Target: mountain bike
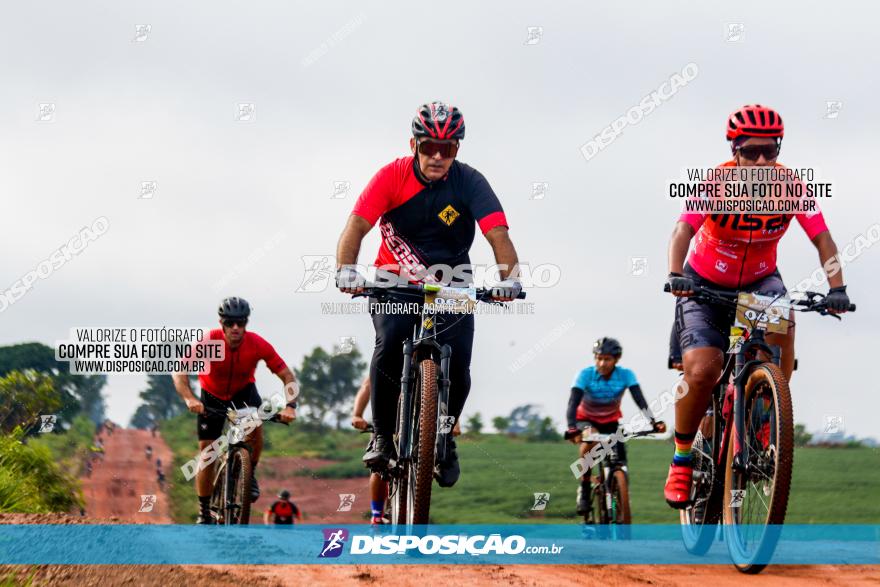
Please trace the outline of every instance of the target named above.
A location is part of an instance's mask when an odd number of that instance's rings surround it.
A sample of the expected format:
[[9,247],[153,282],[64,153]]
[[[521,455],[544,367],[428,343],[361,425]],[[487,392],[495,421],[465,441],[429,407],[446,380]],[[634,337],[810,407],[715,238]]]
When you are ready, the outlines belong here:
[[[724,538],[734,564],[739,571],[755,575],[765,568],[775,549],[786,513],[792,474],[794,435],[793,411],[789,387],[780,367],[780,348],[765,341],[765,332],[786,333],[792,322],[792,311],[809,312],[840,317],[828,312],[823,293],[805,292],[801,297],[769,296],[745,292],[720,291],[695,284],[693,299],[701,303],[722,305],[730,309],[731,343],[722,373],[713,391],[710,406],[702,420],[693,445],[694,470],[690,506],[680,512],[682,539],[689,553],[701,555],[708,551],[716,534],[717,524],[723,521]],[[667,283],[663,291],[671,291]]]
[[[218,465],[212,481],[213,488],[210,501],[210,512],[217,525],[245,525],[249,523],[251,500],[250,490],[253,471],[251,454],[252,448],[246,441],[240,427],[249,419],[258,417],[256,407],[222,410],[205,407],[205,413],[226,417],[223,435],[229,440],[218,458]],[[290,425],[281,421],[276,413],[269,421]]]
[[[605,452],[605,456],[597,463],[595,476],[592,467],[589,474],[591,484],[590,509],[584,516],[584,522],[589,525],[631,525],[631,506],[629,497],[628,474],[627,465],[621,458],[617,444],[617,434],[593,433],[581,439],[582,443],[598,443],[604,446],[613,446],[612,450]],[[624,432],[627,441],[633,438],[647,437],[658,431],[654,429],[631,432]],[[564,435],[567,441],[575,436],[567,431]],[[586,425],[578,422],[578,431],[583,430]]]
[[[437,320],[454,320],[457,313],[471,312],[477,302],[500,304],[491,298],[492,289],[469,287],[451,287],[432,284],[402,284],[385,287],[368,287],[352,297],[370,297],[382,302],[397,296],[417,298],[422,302],[419,323],[412,338],[407,338],[403,345],[404,358],[394,437],[396,459],[390,463],[388,468],[378,471],[389,480],[392,525],[419,525],[428,523],[434,468],[436,463],[445,460],[447,447],[446,436],[452,433],[455,418],[447,413],[450,386],[449,371],[452,346],[437,342]],[[517,299],[525,299],[525,292],[521,292]]]

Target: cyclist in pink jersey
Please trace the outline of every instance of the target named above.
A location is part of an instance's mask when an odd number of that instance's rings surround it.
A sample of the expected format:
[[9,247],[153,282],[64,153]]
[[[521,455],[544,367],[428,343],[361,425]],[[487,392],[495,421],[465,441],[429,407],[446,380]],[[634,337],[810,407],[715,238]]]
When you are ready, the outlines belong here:
[[[818,251],[819,260],[825,268],[838,251],[820,211],[813,214],[788,215],[782,214],[683,214],[676,224],[668,249],[670,287],[676,299],[674,334],[677,335],[688,393],[676,403],[675,440],[676,448],[664,491],[667,502],[676,509],[689,506],[692,472],[691,446],[701,419],[709,404],[712,389],[721,375],[729,338],[729,315],[726,309],[689,300],[696,283],[720,290],[748,291],[781,296],[786,290],[776,264],[776,248],[780,239],[795,218]],[[781,166],[776,163],[784,131],[782,119],[774,110],[758,105],[747,105],[732,113],[728,120],[727,138],[731,143],[733,158],[721,166]],[[841,271],[827,272],[830,289],[827,299],[830,312],[845,312],[850,303]],[[794,324],[787,334],[767,334],[767,341],[782,348],[781,367],[786,378],[790,378],[794,365]],[[685,262],[690,243],[696,235],[694,249]]]

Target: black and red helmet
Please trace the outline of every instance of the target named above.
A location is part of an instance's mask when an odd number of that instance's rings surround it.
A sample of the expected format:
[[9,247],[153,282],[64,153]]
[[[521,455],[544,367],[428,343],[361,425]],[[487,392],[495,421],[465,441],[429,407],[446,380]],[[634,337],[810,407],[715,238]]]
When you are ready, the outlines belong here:
[[434,102],[420,106],[412,122],[412,133],[415,138],[429,138],[441,140],[462,140],[465,135],[465,128],[463,116],[458,108],[442,102]]
[[773,109],[756,104],[744,106],[732,113],[728,120],[726,136],[728,140],[734,140],[740,137],[757,137],[782,138],[784,134],[784,126],[781,116]]

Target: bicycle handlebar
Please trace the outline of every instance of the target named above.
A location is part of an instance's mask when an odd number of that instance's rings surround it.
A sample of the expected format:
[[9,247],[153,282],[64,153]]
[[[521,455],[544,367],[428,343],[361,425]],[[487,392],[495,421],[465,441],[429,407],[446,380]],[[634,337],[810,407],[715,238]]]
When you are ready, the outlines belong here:
[[[732,291],[724,291],[712,289],[695,283],[692,297],[698,298],[708,301],[718,301],[735,304],[740,292]],[[791,299],[792,306],[802,307],[804,312],[811,311],[815,311],[823,315],[830,314],[825,303],[825,294],[807,291],[803,293],[807,299]],[[667,293],[671,293],[671,288],[669,283],[665,283],[663,291]],[[847,310],[852,312],[856,311],[856,305],[851,303]]]
[[[366,284],[359,293],[352,294],[352,297],[366,297],[376,294],[386,294],[392,291],[411,293],[438,293],[444,289],[468,289],[465,287],[441,286],[430,284],[399,284],[388,286],[381,286]],[[491,297],[492,291],[498,288],[476,288],[477,301],[492,302]],[[521,291],[515,299],[526,299],[526,291]]]
[[[210,407],[204,406],[205,413],[211,414],[224,417],[225,419],[229,419],[229,415],[228,411],[215,409]],[[267,419],[263,419],[263,421],[269,421],[289,426],[291,423],[282,421],[277,413],[271,417]],[[258,410],[255,407],[254,410]]]
[[[624,438],[629,439],[639,437],[644,437],[659,433],[661,433],[655,429],[647,429],[634,432],[628,432],[624,431]],[[599,441],[616,437],[616,433],[599,433],[595,432],[587,436],[582,438],[582,441]],[[566,430],[563,435],[565,440],[570,440],[583,433],[583,429],[579,429],[577,430]]]

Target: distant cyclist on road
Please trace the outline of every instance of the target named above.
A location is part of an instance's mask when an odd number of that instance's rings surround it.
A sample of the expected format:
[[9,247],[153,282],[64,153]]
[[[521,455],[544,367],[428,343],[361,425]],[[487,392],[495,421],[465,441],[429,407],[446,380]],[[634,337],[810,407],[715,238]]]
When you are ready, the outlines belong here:
[[264,524],[293,525],[295,520],[302,521],[302,515],[300,510],[295,503],[290,501],[290,492],[284,488],[278,495],[278,500],[271,504],[264,514]]
[[[246,329],[250,313],[250,307],[247,301],[238,297],[228,297],[221,302],[218,312],[221,328],[210,331],[207,338],[211,340],[222,340],[225,348],[225,355],[223,361],[212,361],[209,373],[199,375],[202,399],[196,398],[191,388],[188,373],[178,373],[174,375],[175,387],[190,412],[198,414],[197,425],[200,453],[221,435],[225,416],[205,412],[206,407],[223,412],[230,408],[260,407],[262,400],[255,385],[255,370],[260,360],[265,361],[267,366],[286,386],[295,384],[295,376],[275,350],[268,342],[257,334]],[[213,465],[200,469],[196,477],[196,489],[200,505],[199,524],[213,524],[209,511]],[[256,477],[256,471],[263,444],[263,427],[259,426],[246,438],[253,450],[252,455],[253,470],[251,490],[251,497],[254,501],[259,498],[260,492]],[[289,422],[296,418],[296,401],[291,401],[278,415],[283,422]]]
[[[696,283],[717,290],[758,292],[775,296],[784,294],[786,289],[777,267],[777,244],[795,218],[817,250],[823,268],[838,252],[821,212],[813,214],[752,214],[748,215],[684,213],[675,226],[669,245],[669,283],[672,293],[677,297],[675,309],[675,330],[679,337],[687,394],[676,402],[675,435],[675,451],[665,487],[664,497],[672,508],[688,507],[693,472],[692,445],[701,420],[709,405],[712,390],[721,375],[729,340],[728,309],[721,307],[698,303],[690,299]],[[719,167],[751,166],[782,167],[777,161],[784,132],[782,118],[773,109],[759,105],[747,105],[733,112],[728,119],[726,135],[734,157]],[[788,334],[767,333],[766,341],[781,348],[781,368],[786,378],[790,379],[794,365],[794,326],[792,322]],[[827,276],[830,288],[826,301],[831,312],[845,312],[850,304],[841,272]],[[690,243],[695,238],[695,245],[685,264]]]
[[[617,432],[622,416],[620,408],[624,393],[628,389],[641,412],[657,432],[665,432],[665,423],[656,421],[645,399],[634,373],[630,370],[617,365],[623,353],[621,344],[614,338],[603,337],[593,344],[594,365],[585,368],[578,373],[572,386],[566,416],[568,427],[567,436],[571,442],[580,444],[580,457],[583,458],[596,443],[581,442],[583,436],[594,434],[613,434]],[[590,474],[588,470],[582,477],[577,493],[576,505],[578,515],[584,515],[590,511],[590,497],[591,493]],[[626,465],[626,452],[624,443],[616,443],[615,449],[621,463]],[[580,434],[578,423],[584,428]]]
[[[411,156],[400,158],[380,169],[360,195],[339,240],[337,252],[337,284],[344,293],[362,292],[364,278],[355,267],[363,238],[379,221],[382,239],[375,265],[390,272],[402,274],[408,279],[434,265],[445,265],[453,270],[452,285],[468,285],[472,280],[469,253],[478,226],[491,246],[503,280],[492,292],[498,301],[511,301],[521,292],[517,254],[508,234],[508,223],[501,205],[485,177],[475,169],[455,159],[465,132],[464,118],[458,108],[440,101],[420,106],[412,122]],[[403,362],[402,345],[420,319],[418,314],[397,314],[378,310],[372,312],[376,343],[370,369],[375,440],[363,458],[368,467],[384,467],[394,456],[393,435]],[[474,315],[467,314],[438,330],[438,343],[451,345],[449,414],[458,421],[470,389],[470,366],[474,333]],[[436,465],[435,476],[442,487],[453,486],[460,474],[455,441],[447,434],[447,458]],[[455,268],[466,268],[466,274],[455,280]],[[436,281],[436,275],[426,275],[422,281]]]
[[152,459],[152,455],[153,451],[151,445],[147,445],[145,449],[145,455],[147,460],[149,461]]

